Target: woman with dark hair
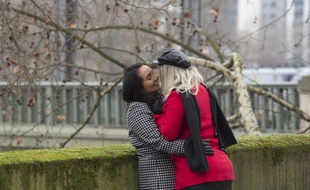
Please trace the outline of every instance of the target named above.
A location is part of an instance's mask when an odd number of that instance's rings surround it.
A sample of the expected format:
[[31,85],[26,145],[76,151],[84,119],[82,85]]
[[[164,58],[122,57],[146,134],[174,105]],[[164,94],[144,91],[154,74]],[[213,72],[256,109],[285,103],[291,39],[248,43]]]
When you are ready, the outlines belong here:
[[[159,91],[160,89],[159,78],[157,74],[153,73],[153,70],[145,64],[141,63],[136,63],[125,68],[123,76],[123,99],[128,103],[127,118],[129,133],[129,139],[133,146],[137,149],[138,161],[139,182],[141,190],[169,190],[174,189],[175,178],[174,173],[175,166],[170,158],[170,154],[184,155],[184,140],[177,140],[169,143],[160,133],[153,117],[153,113],[162,114],[161,108],[163,103],[162,99],[163,97]],[[208,141],[204,141],[205,153],[212,156],[213,152],[209,145]]]

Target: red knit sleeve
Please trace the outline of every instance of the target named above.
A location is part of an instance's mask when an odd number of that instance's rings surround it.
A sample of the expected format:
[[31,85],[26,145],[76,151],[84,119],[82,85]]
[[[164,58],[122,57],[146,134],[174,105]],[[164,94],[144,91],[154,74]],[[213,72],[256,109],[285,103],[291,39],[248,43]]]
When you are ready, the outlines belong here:
[[157,123],[158,126],[161,134],[169,141],[173,141],[177,139],[179,139],[184,121],[185,115],[184,109],[181,96],[175,91],[173,91],[168,97],[163,107],[163,113]]

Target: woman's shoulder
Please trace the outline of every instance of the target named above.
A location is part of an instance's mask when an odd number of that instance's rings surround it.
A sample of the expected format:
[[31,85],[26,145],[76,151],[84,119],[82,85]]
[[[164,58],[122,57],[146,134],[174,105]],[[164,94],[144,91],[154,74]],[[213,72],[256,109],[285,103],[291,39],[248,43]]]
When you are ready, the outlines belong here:
[[181,99],[181,94],[176,90],[172,90],[174,91],[171,91],[167,98],[167,102],[168,100],[172,100],[175,101],[177,99]]
[[147,103],[135,101],[136,102],[133,102],[129,103],[128,110],[129,112],[135,110],[143,111],[147,112],[151,110],[149,108],[147,104]]
[[147,104],[143,102],[135,101],[134,102],[130,102],[129,105],[129,107],[142,106],[147,106]]
[[208,89],[209,88],[206,84],[202,83],[199,84],[199,89]]

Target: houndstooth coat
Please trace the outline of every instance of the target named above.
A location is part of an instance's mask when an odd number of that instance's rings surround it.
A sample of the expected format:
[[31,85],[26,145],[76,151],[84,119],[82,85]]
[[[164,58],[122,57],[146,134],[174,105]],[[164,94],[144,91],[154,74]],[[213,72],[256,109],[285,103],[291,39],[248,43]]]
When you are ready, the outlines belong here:
[[171,159],[169,154],[175,154],[184,155],[184,140],[178,140],[173,142],[169,142],[161,135],[155,122],[151,111],[146,103],[138,102],[133,102],[129,104],[127,115],[127,119],[129,131],[129,139],[133,146],[136,148],[139,160],[138,162],[139,182],[141,190],[167,190],[174,189],[175,177],[174,173],[175,167]]

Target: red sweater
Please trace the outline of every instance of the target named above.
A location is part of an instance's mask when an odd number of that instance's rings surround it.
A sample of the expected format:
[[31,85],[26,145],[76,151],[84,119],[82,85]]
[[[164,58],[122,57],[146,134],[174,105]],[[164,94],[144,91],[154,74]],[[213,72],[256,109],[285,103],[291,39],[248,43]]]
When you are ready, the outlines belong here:
[[[227,154],[220,150],[219,149],[218,139],[215,133],[215,127],[212,118],[210,103],[210,97],[208,92],[203,85],[199,85],[199,93],[195,96],[200,109],[201,119],[201,135],[202,139],[209,139],[214,152],[214,156],[207,156],[208,163],[210,170],[203,173],[199,173],[191,171],[188,165],[185,157],[175,155],[171,155],[172,160],[176,166],[175,175],[176,176],[175,189],[180,189],[207,182],[234,180],[234,175],[233,166]],[[163,107],[163,114],[159,115],[154,115],[156,121],[162,135],[169,141],[173,141],[177,139],[184,139],[188,137],[190,133],[182,101],[181,95],[176,92],[178,91],[173,91],[168,97]]]

